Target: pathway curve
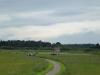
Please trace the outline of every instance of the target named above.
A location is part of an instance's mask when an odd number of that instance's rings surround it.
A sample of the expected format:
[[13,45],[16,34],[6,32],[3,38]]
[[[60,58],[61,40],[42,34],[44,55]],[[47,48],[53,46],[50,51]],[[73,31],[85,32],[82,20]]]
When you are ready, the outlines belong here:
[[61,68],[61,67],[60,63],[52,60],[46,59],[47,62],[48,60],[48,62],[53,64],[53,69],[46,74],[47,75],[55,75],[60,72]]

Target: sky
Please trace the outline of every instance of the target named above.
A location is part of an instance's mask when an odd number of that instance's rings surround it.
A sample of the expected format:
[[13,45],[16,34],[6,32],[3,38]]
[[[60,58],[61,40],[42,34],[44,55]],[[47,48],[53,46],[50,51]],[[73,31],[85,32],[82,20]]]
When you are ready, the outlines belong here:
[[0,0],[0,40],[40,40],[52,42],[59,42],[67,44],[68,43],[72,44],[77,43],[100,43],[100,0]]

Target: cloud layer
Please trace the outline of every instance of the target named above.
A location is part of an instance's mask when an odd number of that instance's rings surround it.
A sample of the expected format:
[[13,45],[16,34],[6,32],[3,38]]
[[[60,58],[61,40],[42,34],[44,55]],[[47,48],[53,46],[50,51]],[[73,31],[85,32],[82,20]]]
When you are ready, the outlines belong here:
[[[61,42],[66,43],[75,43],[71,40],[75,40],[76,43],[87,43],[88,38],[88,37],[95,36],[94,38],[91,38],[88,42],[91,41],[89,42],[95,43],[100,41],[100,35],[100,1],[98,0],[59,0],[16,0],[0,0],[0,39],[2,40],[6,40],[11,39],[11,40],[15,39],[28,40],[46,40],[55,42],[61,40]],[[81,38],[85,36],[87,36],[87,38]],[[70,40],[65,40],[63,39],[67,38]],[[99,37],[99,38],[97,38],[95,37]],[[75,38],[77,37],[78,39]],[[79,40],[84,40],[82,41]],[[73,39],[70,39],[71,38]]]

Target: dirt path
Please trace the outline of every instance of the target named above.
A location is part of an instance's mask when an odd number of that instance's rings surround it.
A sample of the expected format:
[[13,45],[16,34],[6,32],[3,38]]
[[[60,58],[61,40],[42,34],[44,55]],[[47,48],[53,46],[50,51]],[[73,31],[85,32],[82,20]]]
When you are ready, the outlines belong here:
[[57,62],[52,60],[46,59],[47,62],[48,60],[48,62],[53,64],[54,65],[52,70],[47,73],[46,75],[55,75],[60,72],[61,68],[61,67],[60,63]]

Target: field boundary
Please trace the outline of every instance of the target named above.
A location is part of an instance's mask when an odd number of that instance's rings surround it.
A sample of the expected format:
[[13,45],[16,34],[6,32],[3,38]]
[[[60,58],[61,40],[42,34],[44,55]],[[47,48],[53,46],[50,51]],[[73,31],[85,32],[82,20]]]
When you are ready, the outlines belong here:
[[[53,69],[53,64],[49,62],[48,61],[48,66],[46,70],[43,71],[38,73],[37,75],[44,75],[49,72],[49,71]],[[46,59],[45,58],[45,60],[46,60]]]
[[[65,69],[64,64],[61,63],[55,60],[50,59],[46,59],[48,62],[53,63],[54,67],[54,68],[50,71],[45,75],[60,75],[63,71],[64,73]],[[53,69],[55,73],[54,74],[49,72],[53,72]],[[56,70],[54,70],[55,67]]]
[[[63,72],[64,72],[65,69],[64,64],[63,64],[58,61],[46,58],[42,57],[39,57],[45,59],[48,63],[49,61],[49,65],[48,69],[43,72],[40,72],[42,73],[37,75],[50,75],[48,73],[54,69],[55,67],[53,66],[58,65],[59,65],[60,70],[57,72],[56,71],[54,75],[59,75]],[[54,64],[55,62],[57,64]],[[54,63],[52,63],[53,61]],[[50,61],[51,61],[51,62],[50,63]],[[52,73],[52,75],[53,75],[53,74]]]

